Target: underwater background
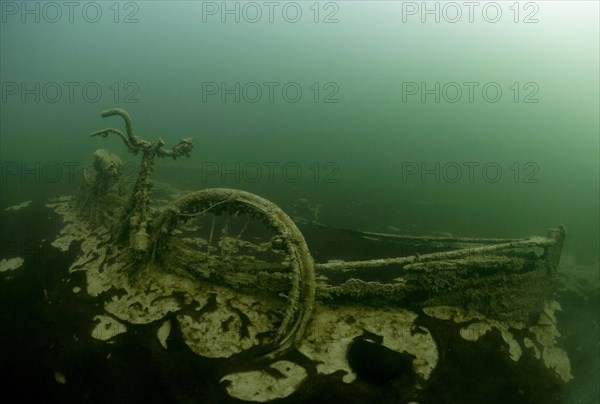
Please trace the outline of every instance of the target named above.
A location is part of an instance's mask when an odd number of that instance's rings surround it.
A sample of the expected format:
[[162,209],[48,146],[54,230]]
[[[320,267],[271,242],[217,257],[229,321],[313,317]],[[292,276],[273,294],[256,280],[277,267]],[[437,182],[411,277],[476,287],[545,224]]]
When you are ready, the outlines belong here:
[[[87,134],[106,126],[122,124],[115,119],[105,123],[98,115],[105,109],[122,106],[133,116],[134,129],[146,139],[162,137],[169,145],[188,135],[197,143],[191,158],[175,164],[191,169],[185,180],[197,189],[215,185],[245,189],[276,200],[298,195],[322,205],[321,222],[373,231],[389,226],[417,233],[440,231],[467,236],[522,236],[544,233],[547,228],[564,222],[570,232],[566,249],[582,259],[597,259],[599,238],[598,93],[598,4],[594,2],[549,2],[501,4],[499,19],[492,8],[450,8],[431,2],[429,15],[420,3],[386,1],[314,3],[298,2],[296,7],[252,8],[243,3],[175,2],[148,1],[73,7],[48,7],[43,3],[18,3],[14,12],[4,4],[1,38],[2,62],[1,154],[4,183],[67,181],[71,163],[84,164],[99,146],[124,155],[119,139],[90,139]],[[158,176],[162,167],[173,162],[157,161]],[[27,169],[38,171],[39,178],[27,173]],[[22,14],[26,6],[34,12]]]
[[[154,178],[190,189],[229,187],[256,193],[284,207],[303,197],[313,207],[320,205],[318,222],[332,226],[386,233],[467,237],[521,237],[546,234],[548,228],[563,224],[569,229],[563,254],[597,279],[599,254],[599,130],[599,3],[594,1],[479,2],[470,7],[463,2],[344,1],[250,2],[136,1],[130,2],[2,2],[0,32],[0,142],[1,180],[0,209],[26,200],[69,194],[77,187],[81,169],[99,147],[121,155],[130,174],[136,171],[138,157],[128,154],[119,138],[90,138],[88,134],[106,127],[124,128],[120,118],[100,118],[102,110],[124,107],[132,116],[134,131],[146,139],[162,138],[169,147],[186,135],[194,139],[195,147],[189,159],[156,159]],[[15,249],[6,238],[3,249]],[[573,324],[582,333],[586,324]],[[598,391],[590,380],[589,391]]]

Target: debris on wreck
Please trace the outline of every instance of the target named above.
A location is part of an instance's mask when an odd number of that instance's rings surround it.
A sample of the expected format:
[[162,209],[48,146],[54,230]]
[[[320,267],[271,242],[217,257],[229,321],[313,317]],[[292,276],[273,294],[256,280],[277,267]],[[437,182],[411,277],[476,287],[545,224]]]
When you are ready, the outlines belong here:
[[4,259],[0,260],[0,272],[4,272],[16,270],[22,266],[24,262],[24,259],[20,257],[12,257],[14,258]]

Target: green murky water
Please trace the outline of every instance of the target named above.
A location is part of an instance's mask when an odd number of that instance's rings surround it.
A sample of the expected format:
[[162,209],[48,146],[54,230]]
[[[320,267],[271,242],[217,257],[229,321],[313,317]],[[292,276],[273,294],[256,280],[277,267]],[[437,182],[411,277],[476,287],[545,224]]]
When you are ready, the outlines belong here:
[[[569,231],[563,254],[592,279],[597,279],[599,252],[599,42],[598,3],[589,1],[487,2],[403,2],[397,1],[200,2],[184,1],[82,2],[1,2],[0,34],[0,115],[1,209],[28,200],[40,200],[71,192],[77,185],[82,166],[88,163],[95,148],[107,148],[125,158],[127,172],[134,173],[138,158],[127,153],[119,138],[89,138],[89,133],[107,127],[124,128],[120,118],[100,118],[100,111],[119,106],[131,114],[135,132],[148,140],[163,139],[169,146],[189,135],[196,146],[189,159],[156,161],[155,179],[192,189],[228,187],[251,191],[285,207],[301,197],[320,207],[318,221],[332,226],[388,233],[477,237],[520,237],[545,234],[547,229],[564,223]],[[582,403],[597,394],[597,385],[583,381],[572,397]],[[587,335],[585,324],[571,321],[565,333]],[[17,250],[10,233],[2,237],[4,255]],[[599,353],[593,352],[594,360],[585,369],[597,367]]]

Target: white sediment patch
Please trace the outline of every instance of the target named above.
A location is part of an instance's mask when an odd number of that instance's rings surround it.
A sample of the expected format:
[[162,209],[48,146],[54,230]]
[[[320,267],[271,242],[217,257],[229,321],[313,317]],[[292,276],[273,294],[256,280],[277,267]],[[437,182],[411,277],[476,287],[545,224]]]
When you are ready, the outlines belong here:
[[382,345],[397,352],[405,352],[415,356],[413,363],[414,371],[424,379],[428,379],[438,363],[438,354],[437,347],[429,331],[421,328],[418,332],[413,332],[416,326],[414,322],[417,318],[417,314],[400,308],[380,308],[353,306],[348,307],[340,306],[324,306],[317,304],[313,317],[303,341],[298,349],[305,355],[314,360],[320,362],[317,366],[318,373],[330,374],[340,370],[344,371],[343,382],[350,383],[355,380],[356,376],[346,358],[346,352],[353,339],[367,331],[383,337]]
[[280,373],[282,377],[276,377],[266,372],[260,370],[236,373],[228,375],[222,378],[220,382],[227,382],[227,391],[230,396],[246,401],[257,402],[265,402],[281,398],[287,397],[295,392],[299,386],[307,378],[307,373],[305,369],[295,363],[287,361],[278,361],[269,366]]
[[6,208],[5,211],[17,211],[25,208],[29,206],[33,202],[30,200]]
[[66,377],[60,372],[56,371],[54,374],[55,381],[59,384],[66,384]]
[[[470,323],[459,330],[461,337],[469,341],[476,341],[493,329],[497,329],[500,333],[503,340],[507,345],[510,358],[515,362],[519,360],[523,353],[523,347],[532,350],[534,357],[542,361],[547,368],[553,370],[556,376],[566,382],[570,381],[573,377],[571,373],[570,361],[565,351],[556,346],[556,338],[560,336],[557,326],[555,311],[560,309],[559,303],[555,301],[548,301],[545,306],[544,311],[536,324],[527,327],[522,323],[489,319],[479,313],[458,308],[445,306],[429,307],[422,309],[426,314],[432,317],[458,323]],[[510,329],[527,330],[534,338],[524,337],[521,343],[514,336]]]
[[186,344],[196,353],[204,357],[217,358],[226,358],[258,345],[260,342],[257,337],[259,333],[265,333],[276,329],[277,317],[268,314],[273,307],[250,296],[235,293],[227,288],[205,285],[216,297],[216,308],[196,316],[185,314],[178,314],[177,318]]
[[117,335],[127,332],[127,327],[113,318],[109,316],[103,315],[98,315],[94,317],[94,321],[99,322],[92,331],[92,337],[96,339],[105,341],[110,339]]
[[460,334],[463,339],[470,341],[476,341],[488,332],[492,330],[492,326],[490,324],[482,322],[476,322],[465,327],[460,330]]
[[564,381],[567,382],[573,379],[571,371],[570,361],[565,351],[556,346],[556,339],[561,335],[557,328],[557,321],[555,312],[562,309],[557,301],[551,301],[546,303],[544,310],[537,324],[528,328],[534,335],[534,340],[529,340],[528,344],[534,349],[534,353],[537,358],[541,358],[547,368],[554,370],[555,374]]
[[167,338],[169,337],[171,330],[171,324],[170,320],[166,320],[159,328],[157,332],[157,337],[161,345],[164,349],[168,349],[167,342]]
[[20,257],[13,257],[15,258],[6,259],[2,259],[0,262],[0,272],[5,272],[15,270],[22,266],[24,262],[24,259]]

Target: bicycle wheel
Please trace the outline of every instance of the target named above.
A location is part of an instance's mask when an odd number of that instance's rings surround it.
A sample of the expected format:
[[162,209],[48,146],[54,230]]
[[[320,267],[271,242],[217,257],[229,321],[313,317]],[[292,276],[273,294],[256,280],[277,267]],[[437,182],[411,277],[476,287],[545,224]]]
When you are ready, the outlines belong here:
[[[266,346],[255,347],[259,352],[255,358],[270,360],[277,358],[299,343],[302,338],[314,306],[315,286],[313,261],[303,236],[290,217],[274,204],[267,200],[251,193],[234,189],[214,188],[191,193],[177,200],[161,214],[152,230],[153,257],[165,260],[165,256],[174,261],[194,261],[189,267],[196,268],[195,275],[211,278],[226,284],[243,287],[244,281],[265,279],[265,273],[269,272],[268,279],[279,279],[284,285],[287,279],[291,282],[286,310],[273,339]],[[267,243],[261,243],[257,226],[252,224],[260,223],[262,228],[271,232]],[[189,250],[185,248],[185,240],[193,242],[196,247],[201,246],[202,251],[197,251],[192,259]],[[206,234],[201,243],[189,233],[203,227]],[[281,268],[287,270],[290,278],[272,275]],[[241,254],[241,250],[251,251],[254,256],[251,260]],[[247,268],[247,273],[237,275],[231,269]],[[214,234],[217,217],[221,228],[220,234]],[[277,263],[269,262],[266,257],[277,258]],[[237,230],[233,230],[235,218],[239,222]],[[201,220],[194,226],[188,225],[194,220]],[[266,288],[272,287],[272,283],[262,285]],[[281,288],[280,284],[274,286],[275,291]],[[261,285],[244,285],[253,288]],[[241,276],[243,280],[236,280],[236,276]],[[242,240],[242,236],[252,241]]]

